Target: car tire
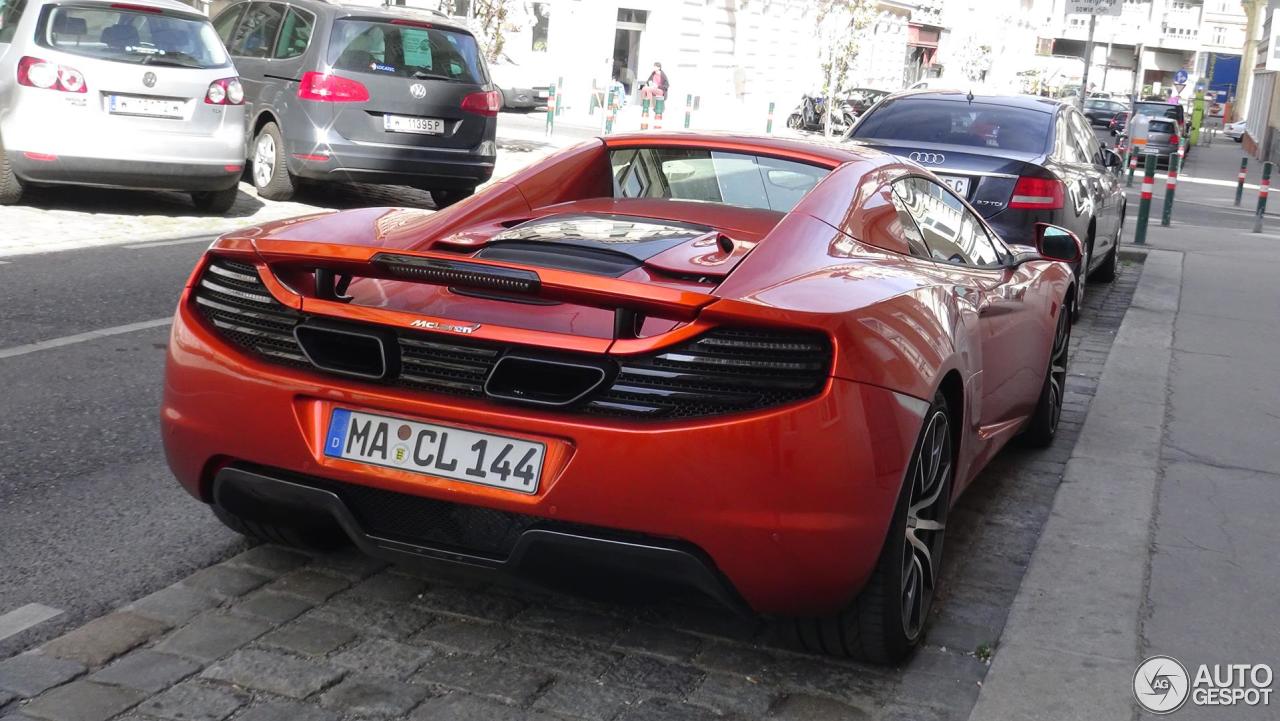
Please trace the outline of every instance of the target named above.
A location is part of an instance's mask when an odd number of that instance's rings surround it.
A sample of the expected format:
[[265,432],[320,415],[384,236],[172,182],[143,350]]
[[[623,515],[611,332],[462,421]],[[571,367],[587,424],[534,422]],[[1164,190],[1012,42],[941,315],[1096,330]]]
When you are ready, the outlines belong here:
[[438,210],[446,208],[474,194],[476,188],[469,188],[458,190],[430,190],[429,192],[435,205]]
[[1238,137],[1234,138],[1234,142],[1238,143],[1242,143],[1243,139],[1243,135]]
[[278,125],[272,121],[263,126],[254,139],[251,177],[260,197],[276,201],[288,201],[295,195],[297,184],[295,179],[288,169],[284,141]]
[[797,642],[810,652],[857,659],[878,664],[896,664],[906,658],[922,640],[936,589],[954,473],[952,416],[944,394],[938,392],[925,415],[884,545],[870,579],[850,605],[831,617],[794,619]]
[[335,525],[331,527],[304,527],[290,526],[251,520],[234,514],[216,505],[211,507],[214,514],[223,524],[233,531],[250,539],[308,550],[329,551],[349,545],[350,539]]
[[192,200],[197,209],[205,213],[222,214],[227,213],[233,206],[238,196],[239,191],[238,184],[227,189],[219,191],[199,191],[191,193]]
[[792,114],[788,116],[786,123],[786,127],[790,129],[797,130],[801,129],[803,125],[803,120],[799,114]]
[[20,202],[23,192],[23,185],[16,175],[1,146],[0,148],[0,205],[12,205]]
[[1019,437],[1021,444],[1028,447],[1041,448],[1049,446],[1053,442],[1060,419],[1067,375],[1067,366],[1071,329],[1071,324],[1067,319],[1070,313],[1060,312],[1051,349],[1050,358],[1045,378],[1037,404],[1026,426]]

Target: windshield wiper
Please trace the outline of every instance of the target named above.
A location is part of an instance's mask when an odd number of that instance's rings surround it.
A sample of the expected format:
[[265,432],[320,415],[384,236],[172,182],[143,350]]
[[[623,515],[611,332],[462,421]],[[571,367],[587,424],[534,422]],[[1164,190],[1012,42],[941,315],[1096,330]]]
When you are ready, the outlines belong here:
[[142,60],[141,64],[171,67],[196,68],[201,66],[197,63],[192,63],[177,61],[179,60],[169,59],[156,55],[149,55]]
[[414,79],[438,79],[453,82],[462,82],[459,80],[449,76],[425,72],[417,69],[413,74]]

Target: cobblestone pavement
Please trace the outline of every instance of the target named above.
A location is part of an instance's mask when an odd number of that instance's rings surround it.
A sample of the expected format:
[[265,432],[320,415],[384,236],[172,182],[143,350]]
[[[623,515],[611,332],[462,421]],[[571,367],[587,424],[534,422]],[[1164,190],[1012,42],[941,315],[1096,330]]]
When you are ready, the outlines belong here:
[[[225,215],[205,215],[195,209],[188,193],[120,190],[65,186],[30,188],[24,195],[21,206],[0,206],[0,257],[99,246],[210,235],[265,222],[332,209],[379,206],[435,208],[428,193],[411,187],[361,184],[304,184],[293,202],[278,202],[259,198],[251,183],[241,182],[238,200]],[[555,151],[556,145],[530,140],[499,138],[499,153],[493,179],[501,178]]]
[[1139,268],[1125,262],[1114,284],[1091,286],[1082,318],[1073,332],[1071,372],[1058,441],[1045,451],[1007,450],[973,485],[952,514],[944,574],[927,643],[902,669],[885,669],[794,652],[780,626],[735,617],[718,608],[663,592],[634,595],[614,587],[592,597],[546,591],[513,580],[440,569],[390,567],[351,551],[313,556],[274,546],[258,546],[0,664],[0,719],[54,721],[333,721],[363,718],[407,718],[413,721],[591,720],[800,719],[920,721],[967,718],[986,674],[988,650],[999,653],[998,640],[1090,402],[1109,349],[1135,288]]

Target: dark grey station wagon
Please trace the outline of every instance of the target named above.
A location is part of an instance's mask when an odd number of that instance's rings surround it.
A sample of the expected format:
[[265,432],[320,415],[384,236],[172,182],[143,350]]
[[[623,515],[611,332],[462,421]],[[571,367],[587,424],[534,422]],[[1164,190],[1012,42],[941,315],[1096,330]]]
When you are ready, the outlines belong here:
[[316,0],[252,1],[230,5],[215,18],[214,25],[232,55],[245,90],[247,132],[246,155],[252,164],[252,179],[261,196],[278,201],[292,197],[300,179],[412,185],[430,191],[437,206],[443,207],[465,197],[492,175],[496,154],[495,131],[501,96],[492,84],[475,36],[442,14],[404,8],[348,6]]

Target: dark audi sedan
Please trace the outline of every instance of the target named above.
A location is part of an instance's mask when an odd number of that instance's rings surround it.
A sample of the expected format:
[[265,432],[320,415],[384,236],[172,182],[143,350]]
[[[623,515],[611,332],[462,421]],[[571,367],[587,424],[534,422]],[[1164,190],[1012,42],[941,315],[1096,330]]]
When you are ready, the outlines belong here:
[[362,7],[331,4],[322,0],[257,1],[231,4],[213,22],[232,56],[244,87],[248,127],[246,152],[259,195],[281,201],[292,196],[299,179],[404,184],[430,191],[438,207],[468,196],[492,175],[496,154],[496,119],[502,96],[492,84],[477,42],[470,31],[441,14],[398,7]]
[[848,136],[850,141],[884,150],[917,163],[935,173],[955,194],[968,201],[1009,244],[1033,246],[1036,223],[1047,222],[1070,229],[1084,241],[1086,254],[1077,265],[1079,299],[1083,299],[1084,276],[1103,282],[1113,279],[1127,202],[1119,181],[1122,159],[1096,139],[1089,123],[1077,109],[1057,100],[1031,96],[978,96],[971,93],[927,90],[904,92],[882,100],[855,124]]

